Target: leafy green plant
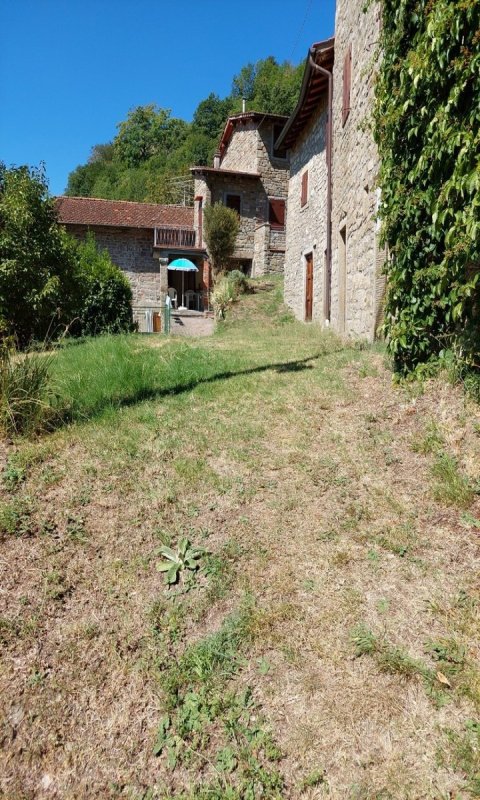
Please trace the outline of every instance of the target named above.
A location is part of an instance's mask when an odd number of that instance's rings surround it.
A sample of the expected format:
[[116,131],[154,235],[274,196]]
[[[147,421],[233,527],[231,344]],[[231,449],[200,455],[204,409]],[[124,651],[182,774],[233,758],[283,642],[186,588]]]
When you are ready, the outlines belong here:
[[233,282],[230,282],[225,276],[217,281],[214,289],[211,294],[211,301],[215,311],[216,316],[220,319],[224,319],[227,309],[238,299],[238,292]]
[[31,520],[32,510],[32,506],[28,499],[24,498],[17,498],[9,502],[0,503],[0,537],[13,535],[18,536],[29,536],[32,532]]
[[182,572],[186,571],[195,572],[200,567],[200,560],[204,553],[202,549],[192,547],[191,542],[185,537],[180,540],[176,551],[169,547],[164,547],[159,551],[166,560],[160,563],[156,568],[160,571],[166,573],[167,583],[171,585],[177,583]]
[[236,290],[237,294],[245,293],[248,289],[248,280],[245,274],[241,270],[236,269],[229,271],[226,274],[228,282],[232,284]]
[[381,0],[382,22],[379,45],[382,56],[376,91],[374,125],[381,163],[379,181],[382,192],[380,213],[383,221],[383,236],[390,254],[386,268],[388,287],[385,315],[385,329],[389,350],[399,373],[404,374],[453,348],[462,364],[478,364],[478,323],[480,291],[480,172],[477,164],[480,147],[480,49],[479,45],[480,5],[476,0]]
[[204,210],[204,237],[211,262],[214,281],[221,271],[227,268],[229,260],[234,252],[236,239],[240,226],[239,216],[236,211],[219,203],[207,205]]

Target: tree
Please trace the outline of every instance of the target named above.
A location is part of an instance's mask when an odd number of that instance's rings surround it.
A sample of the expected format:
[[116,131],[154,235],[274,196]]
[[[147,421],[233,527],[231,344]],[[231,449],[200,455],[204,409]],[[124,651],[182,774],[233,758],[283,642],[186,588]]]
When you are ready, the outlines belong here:
[[248,101],[253,99],[255,92],[254,85],[255,87],[256,67],[253,63],[247,63],[233,79],[231,94],[232,98],[243,98]]
[[33,339],[53,338],[68,327],[75,333],[93,334],[105,331],[130,330],[132,324],[131,301],[131,288],[125,276],[111,261],[107,251],[98,252],[92,235],[81,245],[58,224],[54,199],[50,197],[43,167],[37,169],[24,166],[8,169],[0,163],[0,333],[15,337],[20,347],[24,347]]
[[115,153],[118,160],[127,166],[132,167],[139,166],[157,153],[164,151],[168,152],[179,145],[184,140],[188,130],[188,124],[181,120],[170,117],[170,110],[160,108],[153,104],[143,106],[139,106],[131,110],[128,114],[127,119],[118,125],[119,131],[114,141]]
[[204,236],[208,253],[211,263],[214,280],[216,280],[221,272],[227,268],[229,260],[234,252],[236,239],[240,225],[238,214],[233,210],[219,203],[205,207],[204,214]]
[[210,139],[217,139],[222,133],[226,120],[230,113],[232,108],[232,100],[228,97],[221,101],[218,95],[211,93],[207,98],[199,103],[193,117],[192,126],[196,132],[206,135]]
[[75,295],[76,264],[73,258],[69,238],[57,222],[54,200],[48,195],[48,187],[43,166],[37,169],[25,166],[9,168],[0,163],[0,319],[7,334],[15,336],[22,347],[34,336],[43,338],[59,319],[67,320],[72,308],[72,301]]
[[303,71],[303,64],[295,67],[287,61],[280,65],[273,56],[257,62],[252,101],[255,110],[264,112],[287,115],[292,113],[299,95]]

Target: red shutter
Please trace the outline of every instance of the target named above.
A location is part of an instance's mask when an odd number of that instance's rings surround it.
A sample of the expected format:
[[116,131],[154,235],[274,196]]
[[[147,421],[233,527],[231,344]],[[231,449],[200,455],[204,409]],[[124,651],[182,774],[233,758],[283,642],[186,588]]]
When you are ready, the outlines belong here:
[[308,169],[302,174],[301,193],[301,206],[306,205],[308,198]]
[[272,228],[281,229],[285,228],[285,200],[281,199],[269,199],[269,221]]
[[342,125],[344,126],[349,115],[351,99],[351,74],[352,52],[351,44],[345,54],[343,72],[343,94],[342,117]]

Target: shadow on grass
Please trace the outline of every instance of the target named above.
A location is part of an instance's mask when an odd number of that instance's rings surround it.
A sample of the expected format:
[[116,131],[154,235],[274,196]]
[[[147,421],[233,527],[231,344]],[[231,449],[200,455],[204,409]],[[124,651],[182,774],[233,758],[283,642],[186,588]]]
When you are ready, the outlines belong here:
[[189,392],[200,386],[224,381],[241,376],[247,376],[262,373],[270,370],[275,371],[279,374],[296,373],[313,368],[312,361],[331,353],[322,352],[293,361],[274,363],[238,370],[225,370],[206,377],[202,377],[173,385],[156,388],[142,387],[131,395],[121,396],[105,396],[89,408],[81,409],[70,408],[58,409],[57,423],[53,427],[58,428],[65,424],[92,419],[101,415],[106,409],[129,407],[144,401],[176,396]]

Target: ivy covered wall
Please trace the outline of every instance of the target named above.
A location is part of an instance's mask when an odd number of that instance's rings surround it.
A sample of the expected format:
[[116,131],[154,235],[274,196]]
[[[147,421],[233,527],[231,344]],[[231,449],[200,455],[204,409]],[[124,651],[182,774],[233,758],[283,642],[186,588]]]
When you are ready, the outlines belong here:
[[384,235],[390,254],[387,270],[388,282],[385,334],[398,371],[406,373],[452,346],[467,363],[479,365],[480,319],[480,0],[382,0],[382,26],[379,43],[382,59],[376,88],[375,135],[381,159],[380,183],[382,191],[381,211]]

